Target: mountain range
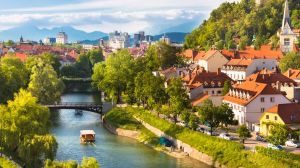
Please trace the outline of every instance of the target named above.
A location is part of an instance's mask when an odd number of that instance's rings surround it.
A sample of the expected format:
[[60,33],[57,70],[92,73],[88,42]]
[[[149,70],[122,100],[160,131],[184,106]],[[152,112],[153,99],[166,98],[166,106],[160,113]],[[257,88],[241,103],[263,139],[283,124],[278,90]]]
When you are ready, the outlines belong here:
[[[108,38],[108,34],[99,31],[89,32],[90,33],[80,30],[76,29],[70,26],[61,27],[57,27],[50,29],[43,28],[41,29],[31,25],[23,25],[21,26],[6,30],[0,32],[0,41],[6,41],[10,40],[19,41],[20,37],[22,36],[24,40],[32,40],[37,41],[42,40],[46,37],[56,37],[57,32],[63,31],[67,33],[70,42],[74,42],[79,41],[80,43],[91,44],[98,44],[100,38],[101,39],[107,40]],[[172,42],[183,43],[185,36],[189,33],[175,32],[175,30],[178,30],[178,27],[174,28],[170,28],[163,31],[168,33],[163,33],[156,35],[153,36],[155,42],[156,41],[158,40],[164,35],[168,36],[171,40]],[[183,31],[184,32],[188,31],[188,29]],[[179,24],[179,28],[181,27]]]

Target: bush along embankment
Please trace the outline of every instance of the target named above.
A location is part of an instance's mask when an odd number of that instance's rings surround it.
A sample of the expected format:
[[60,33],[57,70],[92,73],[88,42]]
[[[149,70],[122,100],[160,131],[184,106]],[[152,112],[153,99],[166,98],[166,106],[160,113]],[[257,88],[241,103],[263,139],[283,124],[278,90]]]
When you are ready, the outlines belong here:
[[116,128],[120,128],[125,130],[138,131],[139,131],[139,134],[137,138],[138,141],[158,149],[162,149],[160,145],[159,144],[159,138],[152,133],[152,132],[148,130],[138,121],[133,117],[132,113],[130,113],[124,109],[120,108],[114,108],[104,116],[104,121]]
[[[244,167],[247,168],[265,168],[263,167],[281,168],[300,167],[299,160],[300,162],[300,155],[290,154],[286,152],[279,152],[263,148],[259,148],[256,152],[244,150],[243,145],[237,142],[224,140],[219,138],[206,135],[202,133],[178,126],[156,116],[157,115],[150,112],[141,108],[135,108],[129,107],[125,109],[136,117],[153,126],[154,127],[158,128],[166,134],[179,140],[187,144],[201,152],[213,157],[214,160],[227,167],[232,168]],[[284,157],[280,156],[284,155]]]

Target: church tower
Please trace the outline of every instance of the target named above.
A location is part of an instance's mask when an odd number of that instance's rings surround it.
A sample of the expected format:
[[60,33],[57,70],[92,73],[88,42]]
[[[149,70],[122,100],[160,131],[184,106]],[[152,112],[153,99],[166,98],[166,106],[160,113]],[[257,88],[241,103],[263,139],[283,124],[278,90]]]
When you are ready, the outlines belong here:
[[294,47],[294,46],[297,42],[297,38],[299,35],[297,32],[296,34],[292,28],[290,16],[290,12],[289,7],[288,0],[286,0],[284,6],[284,13],[282,22],[282,26],[280,32],[280,47],[283,53],[284,52],[289,52],[293,51]]

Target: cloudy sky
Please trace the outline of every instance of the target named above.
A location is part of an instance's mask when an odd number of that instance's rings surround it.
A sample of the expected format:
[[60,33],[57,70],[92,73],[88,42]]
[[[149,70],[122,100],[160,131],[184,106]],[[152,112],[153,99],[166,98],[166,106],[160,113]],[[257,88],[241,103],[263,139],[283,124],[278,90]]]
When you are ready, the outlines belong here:
[[[225,0],[17,0],[13,1],[9,0],[0,0],[0,31],[24,25],[32,25],[41,28],[49,28],[67,26],[71,26],[77,29],[83,30],[87,32],[97,31],[108,32],[116,30],[126,31],[132,33],[140,30],[144,30],[155,33],[173,28],[182,29],[191,25],[199,25],[203,19],[208,17],[211,10],[215,8],[221,3],[227,1]],[[226,0],[229,1],[235,1],[233,0]]]

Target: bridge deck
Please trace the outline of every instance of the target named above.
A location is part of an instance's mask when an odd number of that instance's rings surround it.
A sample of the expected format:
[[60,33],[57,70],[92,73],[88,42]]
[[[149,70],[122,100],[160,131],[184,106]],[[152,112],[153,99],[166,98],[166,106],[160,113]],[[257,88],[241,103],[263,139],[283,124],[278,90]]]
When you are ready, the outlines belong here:
[[45,105],[45,107],[48,107],[50,109],[76,109],[89,111],[101,114],[103,113],[103,104],[84,103],[62,103],[58,104],[50,105]]

